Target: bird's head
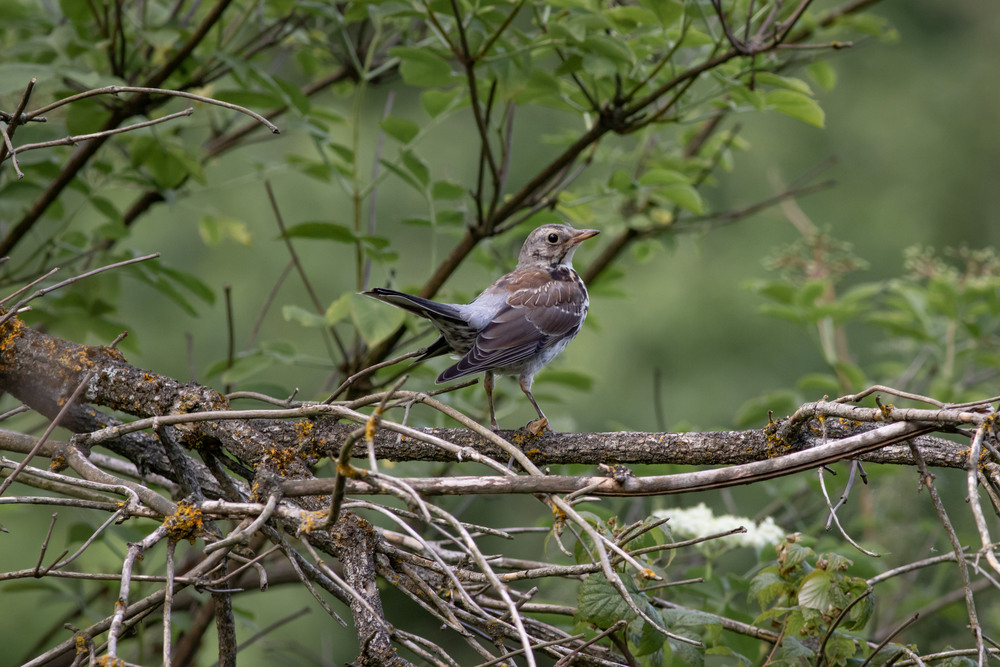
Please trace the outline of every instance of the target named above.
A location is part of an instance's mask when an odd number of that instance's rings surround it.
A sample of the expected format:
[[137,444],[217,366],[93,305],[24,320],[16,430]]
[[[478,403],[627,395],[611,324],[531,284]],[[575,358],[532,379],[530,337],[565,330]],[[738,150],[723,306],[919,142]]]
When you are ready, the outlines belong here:
[[518,268],[552,268],[562,265],[571,266],[573,254],[581,242],[599,233],[599,230],[590,229],[578,230],[568,225],[560,224],[547,224],[539,227],[530,233],[525,242],[519,255]]

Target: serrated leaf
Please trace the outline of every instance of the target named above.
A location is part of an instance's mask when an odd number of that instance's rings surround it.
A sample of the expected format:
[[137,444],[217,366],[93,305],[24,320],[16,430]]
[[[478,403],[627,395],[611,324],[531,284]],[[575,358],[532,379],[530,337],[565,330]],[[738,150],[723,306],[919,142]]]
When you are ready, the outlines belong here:
[[803,643],[793,637],[785,636],[781,645],[783,657],[796,661],[803,660],[811,660],[815,656],[815,652]]
[[823,128],[825,123],[825,115],[822,109],[816,101],[808,95],[793,90],[780,89],[769,91],[765,96],[765,103],[771,108],[779,112],[802,121],[819,128]]
[[363,295],[351,294],[351,315],[356,327],[368,346],[373,347],[390,335],[405,322],[405,312],[392,306]]
[[723,661],[718,664],[733,665],[745,665],[748,667],[754,663],[749,658],[735,651],[731,648],[727,646],[717,646],[706,649],[706,656],[724,656]]
[[[601,573],[590,574],[579,586],[577,601],[577,615],[581,620],[593,624],[602,629],[606,629],[620,620],[632,621],[637,615],[625,601],[611,583]],[[622,581],[628,582],[627,578]]]
[[801,606],[822,611],[827,611],[833,607],[833,600],[831,596],[831,588],[833,584],[833,575],[825,570],[816,569],[806,575],[799,589],[797,600]]
[[791,590],[791,585],[778,574],[776,567],[772,566],[762,571],[751,580],[748,591],[748,598],[754,599],[763,608],[783,594]]
[[306,222],[292,226],[285,231],[289,238],[304,238],[328,240],[336,242],[353,244],[356,239],[352,230],[345,226],[336,223],[320,222]]
[[[678,660],[692,667],[703,667],[705,662],[704,657],[704,649],[685,642],[669,639],[669,643],[673,656],[673,660],[671,666],[678,664]],[[683,631],[677,634],[685,634]]]
[[779,573],[784,575],[789,573],[808,558],[814,555],[813,550],[809,547],[804,545],[800,542],[787,540],[778,545],[780,555],[779,562]]
[[387,134],[403,144],[407,144],[417,137],[420,131],[420,126],[416,123],[412,121],[392,116],[389,116],[380,123],[380,128]]
[[[661,632],[652,624],[641,618],[636,618],[630,625],[630,641],[634,647],[633,653],[638,657],[652,654],[661,649],[667,641],[667,636]],[[655,608],[651,608],[646,611],[654,621],[661,626],[664,625],[659,613]]]

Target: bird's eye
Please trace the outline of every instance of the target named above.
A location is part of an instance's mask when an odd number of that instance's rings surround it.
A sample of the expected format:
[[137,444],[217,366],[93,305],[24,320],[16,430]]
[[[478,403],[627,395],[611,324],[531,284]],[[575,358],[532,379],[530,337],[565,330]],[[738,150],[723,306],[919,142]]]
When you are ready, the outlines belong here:
[[550,233],[547,238],[547,240],[550,244],[554,244],[558,242],[559,238],[559,236],[555,233]]

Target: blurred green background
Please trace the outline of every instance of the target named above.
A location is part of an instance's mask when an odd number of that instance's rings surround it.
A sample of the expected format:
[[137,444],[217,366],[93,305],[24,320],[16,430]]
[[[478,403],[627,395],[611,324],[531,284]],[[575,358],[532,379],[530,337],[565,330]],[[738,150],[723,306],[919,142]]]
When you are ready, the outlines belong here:
[[[862,42],[833,56],[838,82],[831,92],[817,92],[826,114],[826,129],[817,129],[779,114],[744,113],[739,119],[751,148],[737,155],[734,169],[704,191],[714,209],[739,208],[775,194],[777,181],[788,184],[831,158],[836,161],[822,176],[836,178],[836,187],[797,202],[815,224],[850,244],[870,266],[846,283],[884,279],[901,274],[904,248],[915,245],[976,247],[997,244],[1000,234],[992,213],[997,210],[1000,100],[996,77],[998,15],[973,2],[940,3],[921,1],[880,3],[878,9],[899,31],[898,43]],[[592,374],[592,391],[568,389],[538,376],[537,391],[556,430],[655,430],[652,390],[655,370],[662,376],[662,407],[667,427],[715,428],[729,426],[744,400],[793,384],[802,374],[825,370],[817,346],[796,326],[757,314],[762,299],[743,288],[745,282],[769,275],[763,262],[798,235],[776,207],[734,225],[664,246],[613,284],[614,295],[594,285],[589,325],[552,367]],[[287,226],[311,220],[346,222],[350,207],[342,192],[282,167],[257,168],[291,146],[306,143],[293,122],[282,124],[283,134],[239,151],[208,167],[209,184],[171,205],[160,205],[137,228],[130,244],[145,251],[161,251],[165,263],[192,271],[216,290],[232,285],[238,348],[247,341],[266,294],[287,262],[261,181],[271,179]],[[185,332],[193,335],[195,369],[200,373],[224,356],[226,335],[222,298],[192,318],[143,284],[125,280],[120,313],[138,349],[128,353],[131,362],[177,377],[189,376]],[[394,283],[401,288],[420,286],[450,247],[441,237],[430,247],[425,228],[397,226],[396,221],[424,213],[424,203],[390,178],[378,191],[379,229],[394,226],[393,248],[402,253]],[[301,239],[295,243],[323,301],[327,304],[354,285],[350,247]],[[258,338],[289,338],[321,362],[325,351],[316,333],[283,320],[280,304],[309,305],[294,276],[281,289]],[[444,154],[434,156],[444,175],[458,175],[474,167],[472,124],[465,113],[435,133],[467,132],[467,139],[440,144]],[[244,222],[254,239],[248,246],[229,241],[207,248],[198,237],[197,223],[205,212]],[[497,276],[467,265],[444,287],[439,300],[469,299]],[[501,424],[516,427],[533,416],[513,381],[504,378],[499,409]],[[326,373],[316,369],[271,367],[268,379],[286,387],[316,388]],[[859,326],[851,331],[854,353],[862,366],[877,356],[875,333]],[[515,163],[536,164],[555,149],[527,141],[515,147]],[[494,251],[513,261],[524,235],[519,230],[493,242]],[[373,90],[366,101],[373,128],[384,107],[384,91]],[[576,267],[585,267],[607,237],[591,240],[577,255]],[[394,114],[416,105],[405,86],[395,94]],[[411,386],[430,387],[443,359],[411,381]],[[517,120],[558,132],[559,116]],[[376,267],[370,284],[385,284],[386,275]],[[594,218],[593,226],[611,228],[616,221]]]
[[[822,131],[778,114],[746,114],[740,119],[751,150],[737,154],[734,169],[705,191],[714,209],[739,208],[774,194],[776,180],[788,184],[833,157],[836,163],[825,172],[838,186],[797,202],[814,223],[851,244],[869,267],[846,283],[887,279],[902,273],[903,249],[915,245],[981,247],[1000,243],[994,216],[1000,202],[1000,147],[998,78],[1000,11],[976,1],[896,0],[876,7],[899,31],[898,43],[864,42],[833,56],[838,81],[832,92],[818,92],[827,125]],[[764,261],[798,235],[777,208],[728,227],[661,245],[612,285],[593,285],[589,324],[551,369],[591,374],[594,386],[586,392],[538,378],[535,393],[557,431],[658,430],[653,388],[658,376],[664,428],[730,429],[741,406],[755,397],[792,386],[804,374],[827,370],[814,338],[798,327],[758,313],[763,300],[743,287],[746,282],[768,276]],[[128,244],[145,252],[159,251],[165,263],[192,272],[221,294],[213,306],[200,304],[195,318],[138,280],[123,280],[118,301],[121,324],[131,332],[125,351],[130,362],[179,379],[190,377],[187,334],[192,336],[194,380],[205,381],[205,369],[225,356],[227,332],[222,287],[232,285],[237,348],[245,345],[270,289],[287,263],[263,186],[264,178],[272,181],[286,225],[315,220],[345,222],[351,206],[338,189],[305,178],[274,158],[309,142],[293,121],[286,121],[279,137],[268,137],[209,166],[206,186],[158,208],[135,228]],[[281,288],[257,339],[292,339],[300,352],[316,357],[316,366],[274,366],[248,386],[279,392],[301,386],[304,398],[322,397],[325,349],[316,329],[305,329],[281,317],[281,304],[309,305],[294,276]],[[402,253],[394,283],[403,289],[421,284],[450,246],[443,236],[430,245],[424,227],[395,227],[395,221],[421,214],[424,203],[390,179],[379,189],[379,222],[400,230],[392,245]],[[890,470],[847,511],[861,515],[864,538],[891,545],[894,532],[912,528],[914,475],[889,475]],[[353,265],[349,246],[299,240],[295,244],[325,304],[353,287]],[[457,137],[434,158],[444,174],[462,175],[474,167],[472,124],[463,116],[434,132]],[[253,609],[259,626],[311,602],[296,590],[240,599],[240,609]],[[352,630],[332,633],[329,619],[314,610],[294,625],[340,656],[354,655]],[[245,223],[253,242],[206,245],[199,236],[199,219],[207,213]],[[443,300],[470,298],[497,276],[473,262],[463,267],[438,296]],[[782,497],[799,479],[784,485],[725,494],[720,502],[749,514]],[[498,417],[503,427],[518,427],[534,415],[512,380],[503,379]],[[46,527],[28,507],[3,511],[3,523],[20,528],[17,544],[40,544]],[[856,323],[850,330],[853,353],[862,368],[879,360],[879,332]],[[515,164],[535,165],[554,149],[530,140],[515,144]],[[10,551],[11,540],[0,540],[4,569],[33,566],[38,554]],[[511,511],[510,500],[478,500],[472,520]],[[512,259],[524,238],[520,230],[492,242],[492,251]],[[947,547],[933,523],[919,525],[929,536],[926,554],[899,554],[900,563]],[[429,388],[444,359],[415,370],[409,388]],[[561,119],[555,114],[519,118],[517,122],[559,133]],[[374,129],[385,105],[385,91],[371,90],[365,104]],[[577,254],[577,268],[585,267],[608,239],[598,236]],[[411,90],[397,89],[394,110],[420,113]],[[481,386],[458,397],[463,408],[485,409]],[[25,610],[0,604],[0,627],[11,628]],[[943,473],[939,480],[945,492],[961,493],[962,476]],[[250,650],[246,664],[269,664],[263,647]],[[85,587],[65,584],[67,602],[82,596]],[[291,650],[279,634],[268,645],[271,650]],[[383,284],[388,277],[376,267],[370,284]],[[592,226],[613,228],[615,220],[594,219]],[[325,99],[340,108],[348,103],[333,94]],[[110,192],[106,194],[125,203],[130,192]],[[14,636],[11,656],[26,650]],[[108,563],[120,562],[120,554],[107,552]],[[30,589],[26,581],[4,591]],[[780,517],[783,503],[770,508]]]

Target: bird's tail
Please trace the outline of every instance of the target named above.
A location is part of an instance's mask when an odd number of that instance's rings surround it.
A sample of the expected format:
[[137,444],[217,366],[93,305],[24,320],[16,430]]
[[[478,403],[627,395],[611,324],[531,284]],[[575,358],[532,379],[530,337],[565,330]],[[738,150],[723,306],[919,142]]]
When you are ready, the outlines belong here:
[[441,321],[452,322],[459,325],[467,325],[467,320],[461,316],[459,309],[455,305],[436,302],[425,298],[385,288],[374,288],[362,294],[390,304],[417,315],[435,321]]

